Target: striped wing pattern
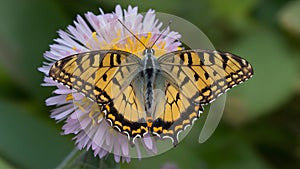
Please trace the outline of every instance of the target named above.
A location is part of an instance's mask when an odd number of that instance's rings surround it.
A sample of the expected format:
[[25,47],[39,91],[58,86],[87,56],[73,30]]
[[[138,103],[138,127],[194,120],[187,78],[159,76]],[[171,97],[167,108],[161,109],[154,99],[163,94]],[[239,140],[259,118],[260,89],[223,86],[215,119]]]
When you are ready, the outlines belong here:
[[177,146],[179,133],[192,124],[200,115],[203,110],[202,105],[193,103],[190,98],[185,95],[174,85],[166,80],[165,87],[164,100],[157,103],[158,107],[155,112],[154,117],[155,121],[153,122],[152,129],[153,133],[163,138],[170,138],[172,141],[174,146]]
[[245,60],[237,56],[230,53],[224,53],[216,51],[198,50],[183,50],[170,53],[160,57],[158,60],[160,63],[162,71],[168,72],[172,79],[177,79],[174,83],[178,84],[178,88],[180,89],[181,93],[185,95],[190,97],[191,101],[197,104],[207,104],[215,100],[219,96],[225,92],[229,89],[250,78],[253,74],[253,70],[250,64]]
[[83,53],[78,54],[67,57],[56,62],[50,69],[49,76],[60,83],[69,87],[83,94],[92,100],[100,104],[105,104],[110,102],[121,94],[125,88],[129,85],[130,79],[134,78],[134,74],[139,70],[140,59],[133,55],[129,53],[121,51],[99,50],[101,51],[95,51]]
[[232,54],[205,50],[185,50],[168,53],[158,58],[161,69],[156,82],[157,89],[155,97],[156,99],[155,103],[156,107],[153,113],[153,122],[151,126],[147,125],[146,118],[144,98],[143,94],[145,85],[141,76],[142,67],[140,58],[128,52],[116,50],[101,50],[91,52],[76,54],[57,61],[50,69],[49,76],[55,80],[83,94],[99,105],[110,125],[120,132],[125,133],[131,141],[148,133],[164,138],[171,138],[174,145],[178,144],[178,134],[193,123],[200,115],[203,110],[202,105],[210,103],[229,89],[242,82],[250,78],[253,74],[253,70],[250,64],[245,60]]

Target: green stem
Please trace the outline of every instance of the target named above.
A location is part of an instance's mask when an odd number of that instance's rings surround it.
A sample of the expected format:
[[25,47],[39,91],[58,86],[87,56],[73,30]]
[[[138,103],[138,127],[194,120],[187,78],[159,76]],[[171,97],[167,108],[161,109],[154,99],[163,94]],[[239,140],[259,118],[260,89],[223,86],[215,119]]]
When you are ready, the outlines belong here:
[[97,155],[95,158],[92,151],[85,152],[87,151],[80,151],[76,148],[66,157],[56,169],[120,169],[120,164],[115,162],[114,157],[114,156],[110,154],[102,159],[100,159]]
[[76,161],[81,154],[81,152],[76,148],[60,163],[55,169],[67,169],[70,164],[73,163],[75,162],[73,161]]

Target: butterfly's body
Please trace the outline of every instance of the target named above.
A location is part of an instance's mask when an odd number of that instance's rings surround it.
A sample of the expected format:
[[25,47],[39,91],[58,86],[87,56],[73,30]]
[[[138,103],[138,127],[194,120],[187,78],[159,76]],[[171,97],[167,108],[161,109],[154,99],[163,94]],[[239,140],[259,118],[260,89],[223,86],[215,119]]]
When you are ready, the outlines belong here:
[[118,50],[105,50],[93,51],[70,56],[56,62],[51,68],[49,74],[54,80],[63,84],[83,94],[99,105],[108,123],[118,131],[127,135],[129,139],[134,141],[137,137],[142,137],[146,134],[156,135],[162,138],[171,138],[174,145],[178,144],[178,137],[179,133],[192,124],[200,115],[203,110],[203,105],[211,102],[229,89],[253,76],[252,66],[245,60],[232,54],[214,51],[200,50],[186,50],[171,52],[159,57],[154,57],[154,49],[148,48],[144,50],[144,56],[141,58],[131,53]]
[[154,93],[154,88],[155,84],[154,84],[156,79],[157,73],[159,70],[159,65],[156,58],[152,55],[155,53],[151,52],[154,50],[145,50],[144,55],[144,56],[142,59],[142,64],[143,70],[142,70],[140,75],[143,79],[144,83],[144,87],[145,109],[146,113],[150,124],[151,117],[153,113]]

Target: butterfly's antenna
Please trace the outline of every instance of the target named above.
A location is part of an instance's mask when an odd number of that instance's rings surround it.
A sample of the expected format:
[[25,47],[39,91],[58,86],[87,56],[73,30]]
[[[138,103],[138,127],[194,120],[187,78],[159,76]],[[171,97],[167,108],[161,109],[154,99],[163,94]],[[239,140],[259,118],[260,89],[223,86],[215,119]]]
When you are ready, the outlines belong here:
[[172,20],[170,20],[167,27],[162,31],[158,37],[151,46],[150,48],[154,48],[153,47],[156,43],[161,37],[163,34],[171,24],[172,22]]
[[118,20],[123,27],[133,36],[136,38],[134,39],[136,39],[146,48],[144,49],[148,49],[148,47],[146,47],[146,46],[134,33],[130,31],[120,19],[118,19]]

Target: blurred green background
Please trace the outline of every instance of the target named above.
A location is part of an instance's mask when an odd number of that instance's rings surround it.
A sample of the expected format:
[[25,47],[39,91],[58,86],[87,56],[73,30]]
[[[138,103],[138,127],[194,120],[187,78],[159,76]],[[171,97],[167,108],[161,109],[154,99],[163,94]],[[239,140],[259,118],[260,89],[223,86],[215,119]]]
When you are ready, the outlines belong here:
[[14,0],[0,0],[0,169],[50,169],[56,167],[75,146],[71,136],[60,136],[62,123],[57,124],[49,116],[51,108],[45,106],[44,100],[51,95],[52,88],[39,86],[43,78],[43,74],[38,72],[37,68],[42,65],[44,53],[58,36],[56,30],[63,29],[73,22],[77,14],[83,14],[89,10],[99,15],[98,8],[101,7],[106,12],[112,12],[116,4],[121,4],[124,9],[130,4],[139,6],[139,11],[143,12],[151,8],[157,11],[173,14],[183,18],[197,25],[210,39],[216,49],[235,53],[247,59],[254,67],[255,75],[252,79],[229,92],[224,115],[220,124],[213,136],[206,142],[202,144],[197,143],[200,126],[198,121],[194,126],[190,134],[175,148],[161,155],[139,161],[134,159],[130,164],[121,165],[121,168],[132,169],[145,169],[160,168],[166,163],[172,163],[180,168],[201,169],[291,169],[300,168],[300,37],[300,1],[274,0],[247,0],[243,1],[235,0],[192,0],[188,1],[172,0],[159,1],[155,0],[63,0],[26,0],[22,1]]

